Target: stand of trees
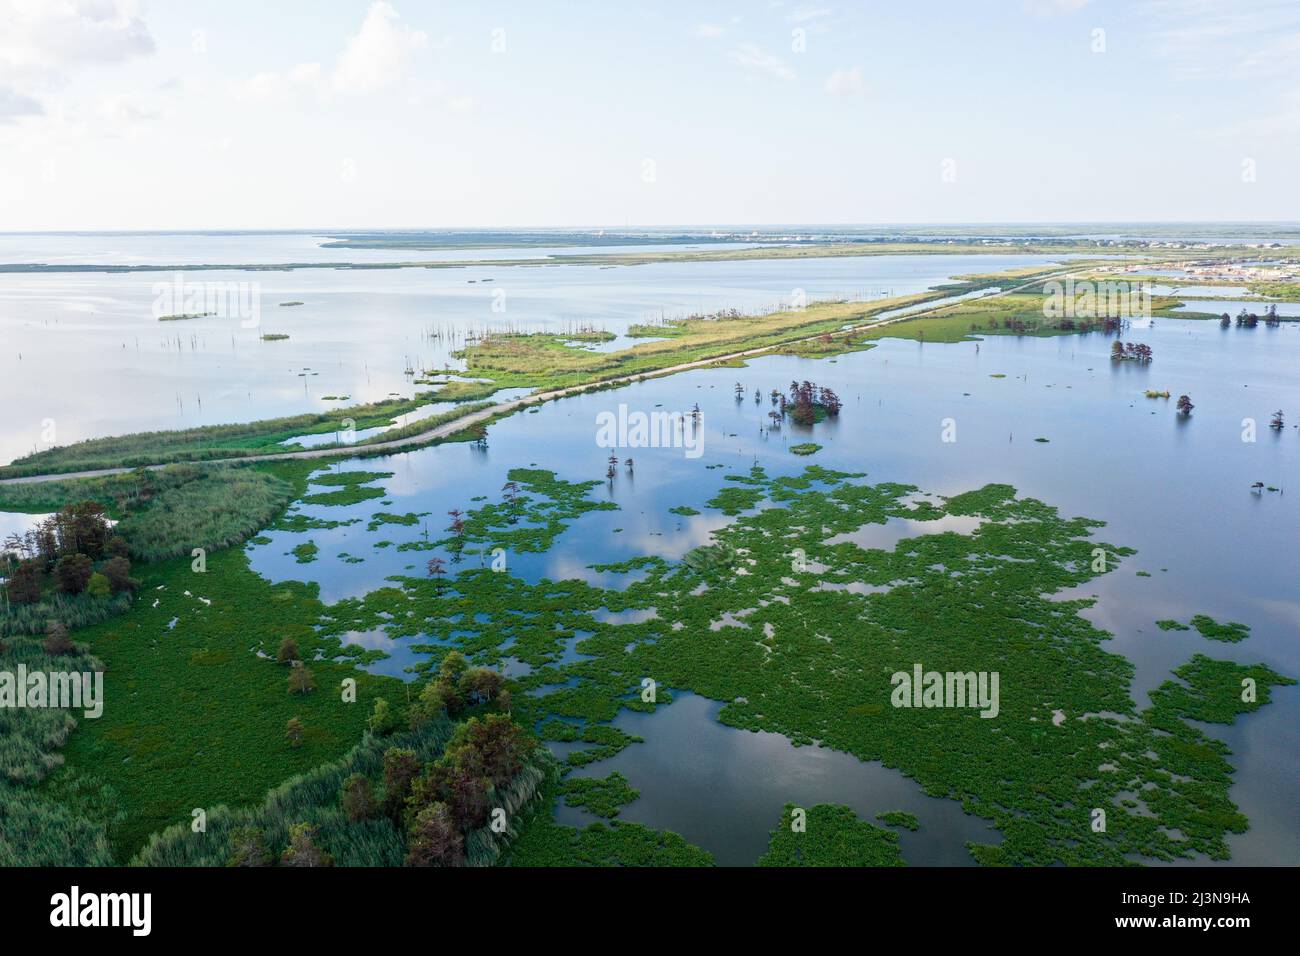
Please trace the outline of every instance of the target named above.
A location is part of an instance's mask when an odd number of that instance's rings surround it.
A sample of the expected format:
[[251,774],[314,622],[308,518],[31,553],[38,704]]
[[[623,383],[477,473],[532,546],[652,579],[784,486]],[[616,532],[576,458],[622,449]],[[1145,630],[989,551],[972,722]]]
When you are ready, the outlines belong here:
[[788,413],[797,424],[812,425],[817,419],[817,409],[821,408],[828,417],[837,417],[842,408],[842,403],[835,392],[827,387],[820,387],[806,379],[803,383],[791,381],[788,398],[781,398],[781,414]]
[[70,598],[85,594],[95,597],[105,597],[135,590],[138,584],[131,576],[131,566],[125,541],[114,534],[101,503],[87,501],[69,505],[38,523],[24,534],[11,534],[0,549],[0,565],[5,568],[7,598],[10,605],[28,605],[40,603],[49,584],[55,594]]
[[1153,360],[1153,353],[1150,347],[1143,343],[1122,342],[1117,341],[1112,344],[1111,359],[1117,361],[1134,361],[1145,364]]

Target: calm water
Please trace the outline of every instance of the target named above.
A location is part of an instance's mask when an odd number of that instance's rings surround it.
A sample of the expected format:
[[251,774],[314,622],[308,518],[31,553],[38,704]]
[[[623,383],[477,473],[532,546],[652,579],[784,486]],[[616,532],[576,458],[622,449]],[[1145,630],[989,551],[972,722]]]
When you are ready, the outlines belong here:
[[[338,407],[324,396],[349,396],[352,404],[418,391],[404,371],[462,366],[450,354],[465,345],[466,336],[492,329],[563,332],[589,326],[620,334],[632,323],[724,309],[769,310],[790,302],[800,289],[809,300],[832,298],[870,299],[924,290],[957,274],[1049,261],[1040,257],[926,256],[722,262],[609,267],[594,266],[263,272],[0,275],[0,402],[15,411],[0,436],[0,463],[51,445],[46,420],[54,421],[54,445],[130,432],[254,420]],[[308,236],[92,237],[73,238],[72,261],[107,261],[90,253],[122,243],[143,261],[281,261],[315,245]],[[212,310],[186,308],[183,300],[156,311],[155,301],[178,280],[183,283],[244,284],[230,301],[257,306],[186,321],[158,322],[155,315]],[[112,401],[90,401],[77,389],[46,387],[51,370],[93,392],[112,382]],[[0,261],[12,261],[3,248],[22,239],[0,236]],[[288,334],[289,340],[262,342],[263,333]],[[517,257],[538,255],[539,250],[508,250]],[[626,338],[601,348],[632,344]],[[32,257],[48,261],[47,248]],[[318,250],[335,258],[340,250]]]
[[[825,361],[766,356],[743,369],[701,370],[556,402],[492,425],[487,451],[456,443],[337,467],[391,471],[384,498],[345,508],[302,506],[305,514],[360,523],[304,535],[271,532],[269,544],[247,546],[253,567],[272,580],[316,580],[326,601],[367,593],[393,574],[421,567],[430,555],[375,545],[418,539],[426,528],[385,525],[370,533],[365,521],[376,512],[429,512],[427,532],[439,537],[449,509],[474,507],[474,495],[496,496],[509,468],[534,464],[572,480],[603,479],[593,494],[615,500],[621,510],[582,516],[545,555],[511,555],[510,571],[527,579],[576,577],[613,587],[618,581],[589,567],[648,553],[676,559],[729,520],[714,513],[686,518],[667,513],[675,505],[701,506],[724,485],[723,475],[757,461],[774,474],[798,472],[808,460],[790,455],[787,445],[808,439],[792,429],[765,438],[759,427],[770,405],[751,396],[805,377],[834,388],[846,404],[839,420],[817,425],[811,438],[825,447],[810,461],[946,495],[1004,481],[1064,512],[1106,520],[1105,539],[1138,549],[1122,570],[1078,589],[1099,599],[1087,616],[1115,636],[1108,647],[1135,662],[1137,702],[1194,652],[1265,664],[1300,676],[1300,602],[1295,573],[1300,514],[1300,436],[1292,425],[1300,419],[1300,325],[1221,330],[1216,323],[1161,319],[1129,336],[1152,346],[1156,359],[1149,367],[1110,363],[1108,337],[989,338],[976,345],[886,340],[872,350]],[[685,693],[653,715],[623,714],[617,724],[647,740],[580,773],[622,772],[643,795],[623,811],[624,818],[675,830],[728,863],[751,863],[762,851],[784,803],[841,802],[870,819],[883,810],[904,809],[920,817],[922,830],[899,835],[904,856],[913,863],[969,863],[963,842],[997,840],[981,820],[965,817],[955,803],[928,798],[902,774],[846,755],[718,725],[718,703]],[[978,268],[969,256],[956,263],[918,260],[829,260],[783,274],[765,262],[623,269],[521,269],[509,276],[510,302],[543,323],[599,316],[612,329],[654,311],[769,304],[799,286],[842,292],[887,285],[898,293]],[[1230,727],[1206,726],[1234,750],[1234,799],[1252,822],[1248,833],[1229,838],[1235,864],[1300,864],[1300,687],[1275,688],[1273,703]],[[291,273],[273,279],[300,285],[275,294],[312,300],[321,329],[346,338],[349,307],[376,317],[336,363],[354,372],[358,351],[400,373],[400,345],[459,305],[481,309],[483,291],[445,273],[411,272],[373,274]],[[637,449],[635,475],[603,483],[606,450],[595,445],[595,416],[622,402],[635,410],[703,408],[704,453],[690,460],[678,449]],[[1237,645],[1210,644],[1194,632],[1161,632],[1154,621],[1195,613],[1251,624],[1251,638]],[[416,658],[407,645],[380,632],[351,635],[355,642],[393,654],[375,669],[400,675]],[[155,351],[148,367],[168,365],[178,377],[210,365],[198,351],[183,359]],[[128,386],[120,409],[106,412],[100,431],[121,431],[115,422],[147,414]],[[1172,401],[1145,399],[1147,388],[1190,394],[1197,408],[1189,421],[1176,418]],[[883,528],[863,545],[890,548],[903,536],[934,530],[914,523]],[[321,547],[318,561],[300,565],[287,551],[308,538]],[[135,277],[72,277],[115,286],[117,303]],[[1282,407],[1292,424],[1278,434],[1267,428],[1268,417]],[[1257,441],[1242,442],[1242,419],[1258,422]],[[956,420],[957,442],[940,441],[945,418]],[[87,396],[72,394],[67,407],[86,415]],[[583,813],[560,807],[563,822],[585,822]],[[737,405],[731,391],[740,380],[749,397]],[[1256,480],[1282,491],[1252,494]]]

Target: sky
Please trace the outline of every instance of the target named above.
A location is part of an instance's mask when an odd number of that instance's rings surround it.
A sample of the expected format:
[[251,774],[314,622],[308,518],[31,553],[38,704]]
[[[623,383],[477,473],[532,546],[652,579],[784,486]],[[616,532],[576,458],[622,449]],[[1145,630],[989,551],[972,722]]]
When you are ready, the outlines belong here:
[[354,0],[0,0],[0,231],[131,229],[266,229],[1109,221],[1294,220],[1300,216],[1300,6],[1295,0],[863,0],[859,2],[586,2],[582,0]]

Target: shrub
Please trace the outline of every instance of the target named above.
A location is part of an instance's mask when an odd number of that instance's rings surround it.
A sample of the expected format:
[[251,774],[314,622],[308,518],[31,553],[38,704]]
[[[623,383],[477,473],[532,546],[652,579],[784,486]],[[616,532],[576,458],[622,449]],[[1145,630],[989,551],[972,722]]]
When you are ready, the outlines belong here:
[[282,854],[281,861],[283,865],[297,867],[329,867],[334,865],[332,856],[315,845],[314,840],[317,830],[313,824],[303,822],[295,824],[290,828],[289,845]]
[[266,845],[265,837],[261,830],[255,827],[241,827],[235,829],[230,836],[231,852],[227,865],[234,867],[263,867],[272,865],[272,857]]
[[420,771],[420,764],[413,750],[390,747],[383,755],[384,810],[386,814],[395,819],[399,818],[411,791],[412,783]]
[[281,664],[289,664],[300,660],[300,654],[295,640],[291,637],[286,636],[282,640],[277,653],[277,661]]
[[290,693],[306,694],[315,689],[314,675],[301,661],[295,661],[288,678],[289,689]]
[[93,572],[92,561],[86,554],[76,553],[61,557],[55,566],[54,573],[55,585],[62,594],[75,595],[82,593],[86,588]]
[[[107,580],[113,594],[132,591],[138,587],[140,582],[130,576],[131,568],[131,562],[126,556],[118,555],[109,559],[103,566],[103,573]],[[117,542],[122,539],[112,539]]]
[[341,793],[341,804],[348,821],[353,823],[370,818],[375,814],[377,807],[369,779],[361,774],[355,773],[345,780]]
[[109,580],[103,573],[97,572],[93,572],[86,587],[86,592],[89,596],[99,598],[107,598],[112,593]]
[[304,727],[300,719],[296,716],[290,718],[286,723],[285,736],[291,747],[296,748],[300,747],[303,741]]
[[15,604],[32,604],[39,601],[41,594],[41,584],[42,570],[39,562],[35,560],[26,560],[16,565],[7,578],[6,587],[9,601]]
[[398,726],[397,716],[393,711],[387,700],[381,697],[376,699],[373,712],[368,721],[369,729],[377,735],[387,735],[393,732]]
[[46,627],[46,634],[43,646],[46,654],[52,655],[67,655],[75,652],[75,646],[71,640],[66,626],[62,622],[55,620],[51,620]]
[[441,803],[434,803],[419,812],[410,829],[409,849],[406,862],[409,866],[455,866],[464,859],[464,840],[448,807]]

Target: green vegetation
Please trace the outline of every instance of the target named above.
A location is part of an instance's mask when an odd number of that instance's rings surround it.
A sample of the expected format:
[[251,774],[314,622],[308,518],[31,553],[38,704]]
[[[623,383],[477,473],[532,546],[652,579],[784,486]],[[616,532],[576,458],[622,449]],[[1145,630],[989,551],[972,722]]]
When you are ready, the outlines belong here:
[[800,443],[789,447],[790,452],[796,455],[803,456],[810,456],[821,450],[823,446],[815,443]]
[[623,806],[635,800],[640,792],[630,787],[622,774],[615,772],[604,778],[570,777],[560,783],[559,791],[568,807],[581,807],[596,815],[607,819],[617,816]]
[[554,867],[585,866],[712,866],[712,855],[689,843],[671,831],[656,831],[641,825],[614,820],[608,824],[594,823],[583,829],[560,826],[552,820],[550,808],[556,793],[556,784],[553,778],[521,828],[522,832],[503,861],[509,865]]
[[468,363],[467,375],[494,381],[501,387],[526,386],[544,389],[597,384],[603,380],[634,374],[651,374],[676,365],[708,359],[751,348],[777,346],[799,337],[838,334],[844,325],[864,323],[885,310],[921,303],[943,295],[933,291],[871,302],[828,302],[811,304],[804,309],[755,315],[732,312],[714,316],[695,316],[658,326],[631,326],[628,335],[661,338],[618,351],[600,352],[572,345],[566,336],[550,333],[489,335],[456,354]]
[[1157,626],[1162,630],[1167,631],[1172,630],[1183,631],[1190,630],[1190,626],[1171,619],[1164,619],[1156,622]]
[[159,316],[158,321],[163,322],[191,320],[216,315],[216,312],[202,312],[198,313],[182,313]]
[[388,737],[370,732],[340,759],[295,776],[270,791],[261,803],[241,810],[220,806],[208,812],[206,832],[195,834],[187,824],[177,824],[152,837],[134,862],[149,866],[266,866],[277,860],[292,866],[305,847],[295,846],[294,829],[307,825],[318,865],[363,866],[438,865],[493,865],[515,836],[518,828],[509,825],[499,834],[486,825],[488,806],[502,809],[508,825],[536,797],[549,767],[549,757],[538,747],[510,764],[509,778],[488,786],[476,800],[468,830],[456,825],[444,803],[438,820],[452,824],[444,829],[420,828],[422,795],[434,776],[472,755],[479,760],[483,756],[470,745],[477,721],[457,727],[441,716],[412,730]]
[[500,387],[497,383],[460,380],[452,380],[442,384],[424,379],[416,379],[415,385],[435,385],[439,386],[430,394],[433,401],[453,402],[480,401],[491,397]]
[[916,816],[904,811],[887,811],[877,815],[877,819],[889,826],[903,828],[913,832],[919,830],[920,824]]
[[1219,623],[1209,616],[1199,614],[1192,616],[1191,625],[1204,637],[1211,640],[1233,643],[1239,642],[1249,636],[1250,629],[1247,625],[1236,622]]
[[[151,833],[173,823],[189,823],[192,808],[252,803],[279,782],[341,755],[360,738],[376,696],[403,697],[399,681],[356,670],[335,638],[317,636],[314,626],[324,613],[314,587],[291,583],[273,585],[249,570],[243,551],[229,550],[209,555],[205,573],[194,573],[188,556],[138,567],[143,592],[157,602],[138,601],[132,613],[80,631],[77,635],[105,665],[107,703],[100,719],[83,721],[62,750],[67,766],[46,782],[51,798],[74,780],[112,789],[118,800],[111,808],[95,807],[91,817],[106,826],[117,860],[125,860]],[[275,663],[276,650],[284,636],[292,636],[310,664],[318,690],[304,695],[287,693],[286,668]],[[286,721],[296,716],[305,728],[301,747],[292,748],[283,740]],[[357,681],[356,704],[342,701],[339,683],[346,677]]]
[[310,479],[310,484],[336,488],[338,490],[309,494],[301,499],[304,504],[326,506],[344,506],[384,497],[386,493],[383,488],[366,487],[369,483],[392,477],[392,472],[342,471],[329,473]]
[[228,465],[201,466],[182,464],[155,470],[138,469],[122,475],[0,486],[0,509],[33,513],[57,510],[75,502],[94,501],[103,505],[109,515],[121,519],[114,531],[126,541],[133,557],[146,561],[190,554],[194,547],[211,551],[237,544],[273,520],[294,497],[293,485],[260,468]]
[[298,563],[305,564],[316,560],[319,549],[315,542],[307,541],[295,546],[291,551]]
[[[392,637],[432,635],[440,641],[422,646],[433,706],[459,711],[473,700],[452,648],[482,667],[498,664],[507,654],[533,667],[517,684],[512,713],[543,738],[590,743],[565,760],[571,768],[606,758],[638,741],[609,723],[624,709],[646,711],[671,704],[670,686],[722,700],[721,722],[830,746],[904,771],[933,796],[948,797],[999,826],[1002,843],[970,847],[980,863],[1115,863],[1136,858],[1227,857],[1226,835],[1247,825],[1229,799],[1228,749],[1187,721],[1231,721],[1268,702],[1270,685],[1290,682],[1267,668],[1196,657],[1153,693],[1151,708],[1138,712],[1127,690],[1133,667],[1101,646],[1107,636],[1078,615],[1088,600],[1054,601],[1051,595],[1089,580],[1093,548],[1103,547],[1112,571],[1130,551],[1095,540],[1096,521],[1062,518],[1050,507],[997,484],[941,502],[913,504],[911,485],[861,485],[857,476],[813,466],[794,476],[770,477],[760,467],[735,476],[707,506],[738,517],[677,564],[648,556],[596,569],[630,577],[625,586],[608,590],[577,580],[528,582],[483,568],[464,568],[451,580],[398,576],[389,587],[325,608],[310,585],[266,583],[237,549],[215,553],[197,574],[186,557],[145,565],[141,590],[156,601],[77,634],[104,663],[111,685],[130,688],[131,708],[108,708],[65,742],[65,765],[13,803],[23,833],[40,822],[78,847],[61,856],[47,840],[41,859],[89,859],[109,848],[121,861],[167,824],[184,836],[192,807],[254,806],[269,786],[340,758],[378,718],[377,698],[402,699],[397,683],[350,666],[383,654],[342,643],[347,631],[384,629]],[[555,825],[549,807],[555,798],[611,816],[636,793],[622,776],[565,781],[547,769],[542,803],[512,821],[511,863],[709,863],[709,856],[676,836],[622,823],[575,829]],[[614,504],[589,500],[595,482],[570,483],[539,469],[513,469],[498,501],[484,501],[429,550],[547,550],[577,516]],[[261,843],[232,836],[254,825],[232,816],[230,854],[305,859],[385,859],[449,833],[445,813],[430,810],[351,852],[327,815],[261,823]],[[1002,696],[998,718],[985,720],[972,710],[891,708],[889,675],[918,661],[950,671],[1000,671]],[[878,828],[814,807],[806,834],[782,833],[765,860],[888,859]],[[892,518],[934,519],[946,514],[980,517],[975,532],[909,538],[887,553],[829,539]],[[311,473],[317,465],[289,462],[239,470],[273,477],[301,496],[310,484],[350,494],[387,472]],[[313,692],[291,694],[275,653],[287,637],[311,667]],[[818,586],[822,582],[859,581],[888,589],[867,595]],[[357,704],[343,703],[337,690],[344,676],[357,679]],[[1089,811],[1108,807],[1108,831],[1092,833]],[[577,635],[578,660],[560,664],[568,639]],[[791,570],[796,549],[819,571]],[[647,675],[661,688],[650,700],[638,694]],[[744,610],[737,626],[709,626]],[[1076,719],[1053,722],[1057,708]],[[1243,700],[1246,679],[1258,689]]]
[[787,803],[780,823],[772,833],[768,851],[758,860],[758,865],[767,867],[906,866],[898,849],[896,834],[858,819],[851,809],[845,806],[828,804],[816,805],[805,811]]
[[[1186,721],[1230,717],[1266,703],[1269,685],[1289,682],[1266,668],[1223,663],[1180,668],[1142,712],[1128,693],[1132,664],[1102,647],[1108,636],[1078,614],[1089,600],[1054,600],[1052,594],[1090,580],[1093,548],[1104,548],[1112,571],[1132,552],[1094,538],[1099,522],[1059,516],[1053,508],[996,484],[934,504],[911,504],[912,486],[858,484],[852,476],[811,465],[802,475],[772,478],[756,468],[708,505],[717,508],[768,498],[777,506],[740,516],[714,535],[716,560],[639,558],[595,570],[637,575],[618,589],[598,588],[579,580],[525,582],[505,573],[469,567],[447,582],[413,577],[332,609],[327,632],[383,628],[392,636],[436,634],[483,666],[510,655],[534,668],[519,683],[513,711],[546,739],[592,739],[602,730],[616,736],[567,762],[577,766],[635,743],[609,724],[620,712],[669,705],[669,686],[724,702],[718,718],[730,726],[781,733],[799,745],[816,742],[900,769],[933,796],[953,798],[1003,831],[999,846],[971,846],[975,860],[986,863],[1119,864],[1136,858],[1227,857],[1226,835],[1247,825],[1228,797],[1231,775],[1226,748]],[[892,708],[890,674],[919,662],[949,671],[1000,671],[1002,694],[998,717],[984,720],[974,709]],[[896,516],[928,521],[947,514],[980,517],[980,526],[970,534],[933,534],[906,540],[889,552],[826,540]],[[575,832],[537,821],[520,843],[545,860],[561,853],[596,859],[626,835],[617,827]],[[509,509],[490,503],[464,521],[488,541]],[[1260,685],[1254,702],[1221,696],[1238,676]],[[888,588],[868,595],[817,586],[822,582],[855,581]],[[1091,832],[1090,810],[1108,807],[1107,832]],[[566,639],[578,634],[579,661],[560,664]],[[442,642],[422,647],[434,668],[448,650]],[[811,572],[792,571],[791,553],[804,550]],[[647,675],[660,687],[653,701],[638,694]],[[743,610],[739,626],[709,626]],[[1058,723],[1051,718],[1057,709],[1078,719]],[[1141,793],[1140,809],[1120,802]]]
[[[397,416],[416,410],[431,401],[427,392],[408,399],[394,399],[365,405],[240,424],[204,426],[179,430],[141,433],[89,440],[34,453],[0,468],[0,478],[171,463],[276,454],[295,447],[279,444],[297,436],[340,432],[350,419],[358,430],[395,425]],[[464,415],[469,410],[461,409],[443,416],[432,416],[410,426],[418,425],[417,433]],[[405,429],[395,429],[381,438],[395,437]],[[363,446],[375,439],[367,439],[355,444]],[[0,494],[10,494],[8,486]],[[318,448],[337,447],[329,444]]]
[[4,573],[4,585],[0,593],[0,635],[46,633],[46,650],[51,653],[68,653],[72,647],[67,630],[92,624],[128,609],[139,582],[132,577],[127,543],[113,531],[103,505],[87,501],[62,506],[58,512],[39,520],[23,534],[12,534],[0,544],[0,567]]

